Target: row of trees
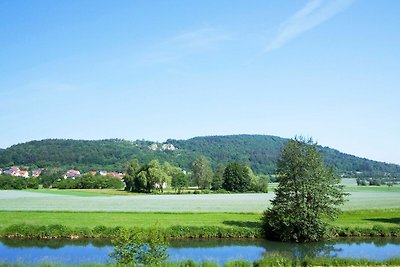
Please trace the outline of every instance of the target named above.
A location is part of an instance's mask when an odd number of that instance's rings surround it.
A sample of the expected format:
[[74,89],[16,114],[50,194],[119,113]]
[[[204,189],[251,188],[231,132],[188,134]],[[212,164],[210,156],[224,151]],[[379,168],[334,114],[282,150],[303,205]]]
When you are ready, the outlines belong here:
[[191,172],[187,172],[178,167],[166,162],[162,164],[157,160],[153,160],[144,165],[140,165],[139,161],[135,159],[129,162],[124,179],[126,185],[125,190],[132,192],[144,192],[148,193],[156,191],[162,192],[169,186],[179,193],[189,186],[194,186],[203,190],[224,190],[232,192],[267,192],[268,186],[268,176],[256,176],[253,172],[247,165],[234,162],[230,163],[226,166],[219,164],[213,172],[208,159],[202,156],[193,162]]
[[358,187],[359,186],[377,186],[386,185],[391,186],[395,185],[400,184],[400,178],[395,178],[388,177],[384,178],[358,178],[356,179]]
[[20,190],[29,188],[36,189],[37,189],[39,185],[39,181],[35,178],[29,178],[19,177],[7,175],[0,175],[0,190],[10,190],[15,189]]
[[118,189],[122,189],[124,186],[123,182],[119,178],[113,177],[96,175],[94,176],[89,174],[85,174],[74,179],[70,178],[64,179],[59,179],[51,185],[53,188],[64,189],[105,189],[109,188]]
[[178,167],[173,166],[167,162],[164,162],[164,164],[160,164],[159,160],[153,160],[141,166],[138,160],[134,159],[128,165],[124,179],[125,185],[125,190],[131,192],[144,192],[149,193],[154,191],[158,191],[162,192],[166,187],[172,183],[172,179],[183,175],[182,170]]
[[221,190],[221,189],[232,192],[267,192],[268,188],[268,176],[263,175],[257,176],[254,174],[250,167],[245,164],[234,162],[227,164],[226,166],[222,164],[218,164],[214,173],[211,168],[209,161],[203,155],[193,162],[193,167],[192,171],[193,175],[193,181],[198,188],[204,189]]
[[68,189],[103,189],[108,188],[121,189],[124,187],[124,183],[119,179],[114,177],[102,176],[97,175],[95,176],[87,174],[77,177],[74,179],[70,178],[66,179],[54,177],[50,179],[46,178],[47,176],[42,177],[45,179],[30,177],[32,178],[28,178],[6,175],[0,175],[0,190],[10,190],[14,189],[19,190],[30,188],[31,189],[37,189],[41,186],[46,188],[53,187],[51,188]]

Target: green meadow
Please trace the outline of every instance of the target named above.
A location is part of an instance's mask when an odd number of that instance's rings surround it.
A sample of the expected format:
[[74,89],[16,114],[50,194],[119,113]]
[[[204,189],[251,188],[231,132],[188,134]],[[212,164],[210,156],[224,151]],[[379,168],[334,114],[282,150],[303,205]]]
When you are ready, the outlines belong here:
[[[14,190],[0,191],[0,230],[16,224],[37,225],[61,225],[72,228],[83,227],[92,229],[97,226],[114,227],[127,227],[150,228],[155,226],[163,228],[168,228],[176,226],[229,228],[258,229],[260,225],[260,219],[263,211],[270,206],[270,201],[274,196],[273,192],[261,194],[183,194],[179,195],[169,194],[156,195],[132,194],[117,190],[68,190],[45,189],[18,191]],[[349,195],[348,200],[342,208],[343,212],[331,225],[342,228],[360,228],[371,229],[377,226],[387,228],[400,227],[400,187],[359,187],[349,184],[345,188]]]
[[[99,190],[46,190],[34,190],[22,191],[12,190],[0,191],[0,210],[18,211],[91,211],[114,212],[167,212],[174,213],[181,212],[185,213],[189,212],[242,213],[260,213],[270,206],[270,200],[274,198],[274,193],[216,194],[183,194],[179,195],[171,194],[154,195],[136,194],[128,194],[122,191],[112,190],[107,190],[103,192]],[[388,189],[387,187],[373,187],[369,188],[348,186],[345,190],[349,193],[348,200],[342,208],[344,211],[361,210],[400,209],[400,187],[392,187]]]
[[[150,228],[155,226],[167,228],[175,225],[203,227],[204,226],[229,227],[243,227],[252,228],[260,226],[261,213],[175,213],[134,212],[73,212],[51,211],[0,211],[0,227],[3,228],[15,224],[29,224],[40,225],[61,224],[70,227],[86,227],[91,228],[101,225],[109,227],[123,226],[124,227],[131,227]],[[400,227],[400,209],[389,209],[387,210],[368,210],[346,211],[339,215],[338,219],[332,225],[343,227],[355,227],[370,228],[377,225],[388,227]]]
[[40,225],[61,224],[70,227],[87,227],[92,228],[99,225],[110,227],[122,226],[125,227],[131,227],[150,228],[156,226],[165,228],[176,225],[191,226],[250,226],[258,224],[261,214],[255,213],[152,213],[112,212],[63,212],[53,211],[49,212],[45,211],[0,211],[0,226],[5,227],[10,225],[23,223],[30,224]]

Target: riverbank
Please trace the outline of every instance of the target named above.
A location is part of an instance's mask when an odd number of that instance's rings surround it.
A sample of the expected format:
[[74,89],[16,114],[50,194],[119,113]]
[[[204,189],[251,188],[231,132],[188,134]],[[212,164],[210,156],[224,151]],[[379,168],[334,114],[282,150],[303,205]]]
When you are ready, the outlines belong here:
[[[285,266],[297,267],[316,266],[400,266],[400,258],[395,258],[383,261],[378,261],[358,259],[321,258],[313,258],[301,260],[292,259],[281,256],[269,256],[259,261],[253,262],[245,261],[243,260],[231,261],[223,265],[225,267],[262,267]],[[60,267],[64,266],[97,267],[106,266],[113,267],[118,265],[110,264],[91,264],[67,265],[47,263],[49,264],[14,264],[0,263],[0,267],[20,267],[24,266],[35,267]],[[157,266],[162,267],[220,267],[219,263],[207,262],[197,263],[193,261],[184,261],[177,263],[164,263]],[[150,266],[142,266],[145,267],[152,267]]]
[[[75,212],[53,211],[0,211],[0,236],[11,238],[113,238],[118,229],[122,227],[128,228],[134,231],[149,231],[158,227],[167,238],[262,238],[260,219],[261,213],[169,213],[119,212]],[[371,210],[343,212],[336,221],[331,224],[330,237],[400,237],[400,227],[399,208],[389,210]]]
[[[262,213],[239,213],[221,212],[201,213],[194,212],[186,213],[180,212],[176,213],[166,212],[90,212],[56,211],[0,211],[0,228],[4,228],[16,224],[44,225],[61,224],[67,227],[84,227],[93,228],[100,225],[108,227],[131,227],[150,228],[156,225],[165,228],[177,225],[195,227],[211,226],[216,227],[230,227],[235,226],[249,228],[256,228],[261,226],[260,221]],[[336,227],[365,228],[371,228],[374,226],[381,226],[387,228],[396,227],[400,227],[400,209],[385,209],[381,210],[367,210],[345,211],[340,214],[336,220],[331,224]]]
[[[11,238],[36,239],[55,239],[59,238],[72,239],[82,239],[91,238],[110,239],[114,238],[116,233],[123,227],[109,227],[98,225],[93,228],[83,227],[69,227],[59,224],[49,225],[14,224],[0,230],[0,237]],[[132,232],[139,232],[150,233],[155,229],[159,229],[162,235],[169,239],[189,239],[212,238],[262,238],[263,234],[260,228],[234,227],[202,226],[203,227],[176,225],[166,228],[147,228],[131,227],[126,229]],[[376,225],[370,228],[358,227],[331,227],[327,239],[333,239],[343,237],[400,237],[400,227],[385,227]]]

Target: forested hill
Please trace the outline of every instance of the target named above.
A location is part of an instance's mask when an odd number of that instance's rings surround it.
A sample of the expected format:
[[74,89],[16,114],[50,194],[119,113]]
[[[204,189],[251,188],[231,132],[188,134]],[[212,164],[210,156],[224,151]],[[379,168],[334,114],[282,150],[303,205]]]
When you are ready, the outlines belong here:
[[[75,168],[82,171],[97,170],[102,169],[112,171],[118,170],[123,171],[127,161],[136,158],[143,163],[155,159],[178,165],[185,169],[190,169],[192,163],[198,156],[203,155],[209,158],[214,167],[219,163],[224,163],[235,161],[249,164],[257,174],[273,174],[282,146],[289,140],[280,137],[263,135],[233,135],[231,136],[220,136],[198,137],[186,140],[168,140],[164,143],[159,143],[141,140],[129,141],[117,139],[89,141],[85,140],[70,140],[50,139],[39,141],[33,141],[12,146],[6,149],[0,149],[0,168],[5,168],[14,165],[30,168],[59,167],[65,169]],[[332,167],[340,174],[378,177],[390,174],[394,176],[400,176],[400,165],[390,164],[369,160],[342,153],[336,150],[325,147],[319,147],[327,165]]]

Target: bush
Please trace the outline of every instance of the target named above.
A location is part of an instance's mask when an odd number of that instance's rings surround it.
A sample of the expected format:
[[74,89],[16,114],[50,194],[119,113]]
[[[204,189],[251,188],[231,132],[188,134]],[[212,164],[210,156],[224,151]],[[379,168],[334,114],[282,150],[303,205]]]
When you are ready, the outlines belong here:
[[26,178],[22,177],[18,177],[9,175],[0,175],[0,190],[19,190],[26,189],[27,187],[27,185]]
[[74,178],[76,179],[69,178],[60,180],[53,183],[53,188],[64,189],[101,189],[110,188],[119,189],[123,188],[123,182],[115,177],[104,176],[96,175],[97,176],[89,175],[84,175]]
[[111,254],[111,256],[118,265],[126,265],[135,266],[139,265],[152,266],[158,265],[165,261],[169,256],[166,252],[167,244],[164,236],[159,229],[154,229],[149,232],[132,231],[122,227],[118,232],[116,237],[112,241],[115,250]]
[[236,261],[232,261],[225,264],[224,267],[252,267],[253,265],[253,264],[245,260],[234,260]]

